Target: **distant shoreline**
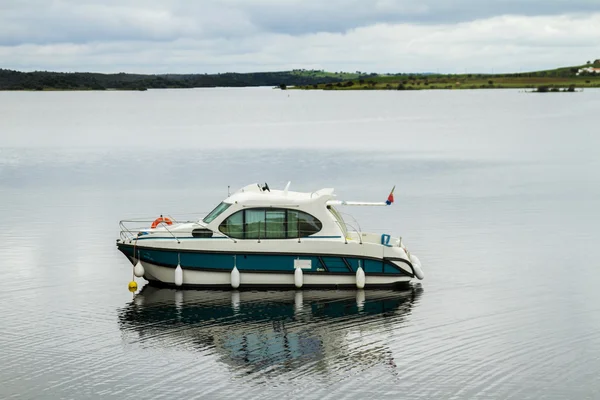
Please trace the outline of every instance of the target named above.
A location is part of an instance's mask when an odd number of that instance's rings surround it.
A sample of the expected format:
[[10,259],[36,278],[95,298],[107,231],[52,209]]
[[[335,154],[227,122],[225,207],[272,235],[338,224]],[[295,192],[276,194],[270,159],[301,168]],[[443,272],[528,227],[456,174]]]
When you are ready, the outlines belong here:
[[316,70],[298,70],[275,72],[204,74],[171,74],[149,75],[120,73],[114,74],[108,74],[81,72],[62,73],[45,71],[25,72],[4,69],[0,69],[0,90],[22,91],[77,90],[134,90],[195,88],[236,87],[255,87],[264,86],[271,87],[307,85],[327,83],[336,83],[349,79],[376,76],[376,74],[340,73],[332,73]]
[[307,85],[301,85],[294,88],[302,90],[413,90],[498,89],[529,89],[533,91],[542,93],[557,92],[574,92],[576,88],[600,88],[600,59],[581,66],[565,67],[549,70],[520,73],[496,74],[424,74],[380,75],[368,78],[362,78],[347,80],[342,82]]
[[347,81],[343,82],[299,86],[292,88],[298,90],[424,90],[438,90],[509,89],[529,89],[544,93],[562,91],[573,92],[575,88],[600,88],[600,74],[596,76],[569,76],[553,75],[541,76],[536,73],[529,73],[525,74],[489,75],[440,75],[397,77],[380,77],[368,80]]
[[290,71],[271,72],[207,74],[175,74],[147,75],[122,73],[114,74],[86,73],[77,72],[65,73],[43,71],[27,72],[0,69],[0,91],[101,91],[105,90],[124,91],[143,91],[151,89],[213,88],[220,87],[255,87],[264,86],[283,89],[304,90],[386,90],[493,89],[530,89],[544,93],[562,91],[573,92],[575,88],[600,88],[600,59],[593,63],[550,70],[520,73],[498,74],[388,74],[365,73],[358,71],[354,73],[299,69]]

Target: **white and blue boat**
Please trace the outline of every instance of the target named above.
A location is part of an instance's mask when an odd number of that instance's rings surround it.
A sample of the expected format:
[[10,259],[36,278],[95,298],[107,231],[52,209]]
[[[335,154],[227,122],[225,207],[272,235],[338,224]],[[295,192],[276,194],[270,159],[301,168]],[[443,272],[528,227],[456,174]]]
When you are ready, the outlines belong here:
[[386,202],[358,202],[335,200],[334,189],[328,188],[309,193],[291,192],[288,184],[284,190],[271,190],[267,185],[251,184],[230,195],[201,220],[181,222],[169,217],[161,217],[153,221],[150,227],[141,228],[131,226],[145,222],[138,220],[124,220],[120,222],[121,232],[116,246],[132,263],[135,276],[144,278],[155,285],[209,288],[257,288],[312,287],[317,288],[346,287],[369,288],[405,285],[415,278],[420,279],[424,277],[419,259],[408,251],[401,238],[389,235],[363,232],[345,221],[337,206],[389,206],[393,201],[393,190]]

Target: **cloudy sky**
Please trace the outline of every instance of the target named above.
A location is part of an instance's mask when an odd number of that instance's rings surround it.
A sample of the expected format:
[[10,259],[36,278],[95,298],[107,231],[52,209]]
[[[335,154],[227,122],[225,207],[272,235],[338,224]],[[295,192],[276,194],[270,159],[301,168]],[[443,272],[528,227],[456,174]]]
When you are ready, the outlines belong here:
[[514,72],[578,64],[600,58],[600,0],[208,0],[0,0],[0,68],[34,70],[163,73],[196,73],[270,71],[298,68],[313,68],[337,71],[400,72]]

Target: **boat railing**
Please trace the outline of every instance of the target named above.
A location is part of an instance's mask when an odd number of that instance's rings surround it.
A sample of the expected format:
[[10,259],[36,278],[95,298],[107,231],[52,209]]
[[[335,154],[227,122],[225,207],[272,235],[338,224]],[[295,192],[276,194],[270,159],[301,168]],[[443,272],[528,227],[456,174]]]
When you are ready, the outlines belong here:
[[175,236],[172,231],[168,229],[168,225],[165,225],[164,227],[167,232],[169,232],[169,234],[172,234],[170,235],[174,237],[178,244],[180,244],[180,240]]
[[[360,244],[362,244],[362,230],[360,225],[358,222],[351,214],[345,213],[338,211],[344,218],[344,223],[346,227],[346,231],[350,233],[354,232],[357,234]],[[345,217],[347,217],[352,220],[352,222],[356,225],[346,222]]]
[[336,218],[335,222],[338,226],[340,229],[340,230],[344,236],[344,240],[347,245],[348,242],[348,233],[350,232],[347,225],[345,223],[343,224],[339,221]]
[[[336,222],[342,231],[346,233],[346,244],[349,238],[358,240],[360,244],[369,243],[383,243],[383,237],[387,231],[385,230],[374,230],[381,233],[366,233],[362,231],[362,228],[356,219],[350,214],[341,212],[337,212],[345,217],[341,222],[336,220]],[[402,237],[394,239],[394,245],[398,247],[403,247]],[[348,223],[345,219],[349,219],[354,223]]]
[[[137,218],[135,219],[120,220],[119,224],[120,230],[120,238],[123,242],[132,240],[140,236],[140,232],[148,231],[155,219],[147,218]],[[179,244],[180,242],[180,238],[184,237],[193,236],[194,229],[188,230],[183,230],[179,229],[175,232],[171,229],[170,229],[168,224],[162,223],[158,226],[165,229]],[[210,228],[202,224],[201,224],[203,228],[211,231],[214,235],[232,240],[236,244],[237,240],[222,232]],[[168,214],[165,218],[169,218],[174,224],[182,224],[191,223],[198,224],[200,220],[178,220]]]
[[[123,241],[132,239],[138,237],[138,233],[149,228],[155,220],[150,218],[137,218],[124,220],[119,221],[120,233],[120,237]],[[166,230],[170,234],[179,242],[179,240],[175,234],[168,228],[168,224],[162,223],[159,225]],[[189,221],[179,221],[170,215],[167,215],[163,217],[169,220],[176,224],[183,223]]]
[[357,237],[360,244],[363,244],[362,237],[362,233],[360,230],[355,228],[352,224],[346,223],[347,232],[350,234],[349,236],[351,239],[353,235],[351,234],[356,234]]

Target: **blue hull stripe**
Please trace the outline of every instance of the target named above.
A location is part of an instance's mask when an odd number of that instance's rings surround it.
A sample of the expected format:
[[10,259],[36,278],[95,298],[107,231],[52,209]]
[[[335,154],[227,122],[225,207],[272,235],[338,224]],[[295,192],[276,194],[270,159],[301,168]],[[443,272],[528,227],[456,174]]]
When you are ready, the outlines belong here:
[[412,275],[388,261],[358,257],[307,255],[255,253],[238,254],[230,253],[195,252],[193,251],[181,252],[148,248],[136,248],[136,257],[134,257],[134,248],[130,245],[119,245],[119,250],[129,257],[137,258],[138,254],[142,261],[166,267],[175,268],[179,260],[182,268],[187,269],[231,271],[235,265],[241,271],[290,273],[294,272],[294,259],[311,260],[311,269],[302,269],[306,272],[345,274],[355,274],[359,264],[364,269],[366,274],[402,275],[411,276]]

